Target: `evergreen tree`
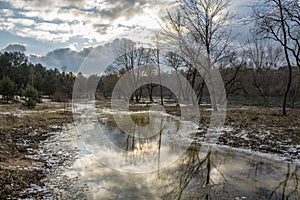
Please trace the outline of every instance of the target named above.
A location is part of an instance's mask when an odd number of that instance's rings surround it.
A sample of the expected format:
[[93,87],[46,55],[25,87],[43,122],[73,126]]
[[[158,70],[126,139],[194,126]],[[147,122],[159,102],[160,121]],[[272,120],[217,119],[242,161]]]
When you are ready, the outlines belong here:
[[23,93],[23,95],[25,98],[25,104],[28,108],[32,108],[36,106],[37,102],[38,102],[40,97],[39,93],[33,86],[29,85],[27,85]]
[[2,96],[2,100],[7,103],[11,100],[13,100],[17,90],[16,85],[9,77],[4,77],[0,82],[0,93]]

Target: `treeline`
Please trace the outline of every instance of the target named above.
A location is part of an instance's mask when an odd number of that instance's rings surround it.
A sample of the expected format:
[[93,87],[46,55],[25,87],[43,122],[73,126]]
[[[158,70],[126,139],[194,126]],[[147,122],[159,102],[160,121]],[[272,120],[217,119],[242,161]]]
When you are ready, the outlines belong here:
[[[130,41],[126,41],[118,51],[119,56],[107,69],[105,75],[100,76],[94,75],[87,77],[80,74],[77,78],[79,85],[75,92],[83,98],[95,97],[98,98],[111,98],[113,90],[122,98],[137,102],[145,99],[150,102],[153,102],[155,97],[160,99],[176,99],[191,100],[195,103],[210,103],[210,94],[208,89],[202,76],[190,62],[181,56],[172,52],[156,54],[159,52],[154,48],[149,48],[137,47],[138,45]],[[222,77],[229,102],[243,104],[243,103],[267,106],[282,106],[282,97],[284,94],[288,77],[288,67],[283,64],[280,50],[271,46],[261,45],[255,46],[251,45],[241,51],[230,51],[230,55],[226,56],[221,62],[215,64],[218,68]],[[173,70],[173,73],[182,75],[192,88],[196,95],[196,99],[192,99],[191,92],[186,85],[178,80],[173,84],[183,84],[176,87],[181,89],[177,95],[173,94],[169,89],[152,82],[156,80],[160,79],[172,82],[174,79],[166,69],[159,69],[160,64]],[[300,95],[299,86],[299,68],[295,65],[292,69],[292,79],[290,91],[288,95],[288,106],[293,108],[299,99]],[[138,88],[132,93],[126,94],[127,89],[124,87],[120,92],[115,86],[120,79],[127,73],[134,71],[130,76],[133,80],[127,80],[126,86],[130,88],[136,87],[142,83],[147,83]],[[253,55],[256,51],[264,57],[257,57]],[[97,84],[97,90],[93,89]],[[140,66],[148,66],[142,68]]]
[[[256,69],[254,69],[244,64],[243,66],[236,66],[228,68],[221,68],[220,72],[224,81],[227,97],[230,103],[234,103],[254,105],[261,105],[266,107],[273,106],[282,106],[282,97],[285,91],[286,81],[288,78],[288,68],[283,66],[276,69],[260,69],[258,73]],[[191,76],[190,71],[187,69],[178,71],[182,75],[186,78],[196,93],[198,99],[194,103],[210,103],[210,93],[200,74],[197,73],[195,78]],[[99,81],[96,93],[96,98],[110,98],[116,84],[122,76],[120,73],[114,72],[104,76],[98,77]],[[154,98],[159,99],[161,94],[159,85],[151,83],[143,86],[136,90],[130,100],[137,102],[144,101],[153,102]],[[295,66],[293,70],[291,89],[288,98],[288,107],[292,108],[300,106],[299,102],[300,94],[299,88],[298,70]],[[167,87],[162,87],[163,99],[169,99],[182,98],[188,101],[191,96],[188,94],[185,95],[185,89],[184,87],[180,97],[176,97]],[[87,82],[91,78],[85,77],[82,78]],[[91,92],[90,95],[86,95],[85,97],[91,96]],[[201,86],[204,89],[201,91]],[[169,77],[162,77],[166,79]]]
[[[0,78],[0,94],[2,97],[2,101],[7,102],[23,97],[28,106],[33,106],[34,102],[38,102],[42,96],[48,96],[54,101],[64,102],[72,98],[73,87],[76,77],[82,91],[74,91],[82,94],[81,98],[110,98],[114,89],[116,84],[125,73],[135,70],[142,65],[149,66],[138,74],[146,74],[147,78],[140,75],[136,75],[135,80],[137,81],[148,78],[150,83],[138,88],[131,96],[127,96],[128,100],[139,102],[145,99],[150,102],[153,102],[155,98],[165,99],[176,99],[181,98],[187,100],[191,97],[190,92],[184,87],[178,87],[182,89],[178,97],[167,88],[151,82],[158,73],[157,67],[158,67],[157,53],[156,49],[146,48],[141,47],[135,48],[135,43],[131,43],[131,51],[121,52],[119,58],[107,68],[105,74],[101,76],[96,75],[86,76],[81,73],[76,74],[61,72],[57,69],[47,69],[40,64],[31,64],[25,54],[18,52],[8,52],[0,53]],[[273,99],[281,99],[285,91],[286,81],[288,78],[288,68],[284,66],[280,67],[268,66],[254,66],[250,59],[240,60],[241,55],[237,54],[232,54],[230,58],[223,62],[219,69],[223,79],[227,97],[231,101],[241,103],[249,102],[255,104],[270,106]],[[162,53],[159,57],[159,63],[169,67],[176,73],[181,74],[189,83],[196,94],[197,98],[192,100],[196,103],[210,103],[210,94],[201,75],[189,62],[179,55],[170,52],[164,55]],[[300,95],[299,87],[298,68],[293,66],[291,90],[288,96],[290,107],[294,107]],[[169,73],[160,72],[161,79],[168,80],[171,78]],[[124,91],[120,91],[120,96],[124,97]],[[251,53],[247,51],[248,57]],[[92,89],[97,85],[96,90]]]
[[72,90],[75,78],[75,75],[71,72],[69,73],[61,72],[57,69],[47,69],[40,64],[33,64],[28,61],[28,57],[23,53],[19,52],[5,52],[0,54],[0,95],[2,95],[2,99],[5,103],[16,99],[24,97],[28,105],[28,106],[32,106],[41,99],[42,95],[50,96],[53,100],[58,101],[64,101],[72,96]]

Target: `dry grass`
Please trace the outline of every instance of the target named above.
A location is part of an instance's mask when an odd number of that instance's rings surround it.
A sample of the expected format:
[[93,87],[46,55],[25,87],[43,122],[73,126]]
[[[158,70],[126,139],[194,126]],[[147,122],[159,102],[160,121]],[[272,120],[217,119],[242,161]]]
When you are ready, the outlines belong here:
[[[36,151],[39,147],[39,143],[49,137],[52,132],[61,130],[61,129],[65,123],[69,123],[73,121],[73,114],[69,111],[62,111],[63,105],[55,103],[44,103],[37,106],[34,110],[20,115],[19,113],[28,110],[23,108],[21,104],[8,104],[0,106],[0,112],[4,112],[4,114],[0,114],[0,173],[0,198],[7,198],[26,197],[26,194],[21,195],[21,191],[27,188],[31,184],[41,184],[40,179],[44,177],[43,168],[29,170],[33,166],[38,164],[45,167],[45,160],[29,158],[28,156],[34,156]],[[60,111],[54,111],[58,109]]]

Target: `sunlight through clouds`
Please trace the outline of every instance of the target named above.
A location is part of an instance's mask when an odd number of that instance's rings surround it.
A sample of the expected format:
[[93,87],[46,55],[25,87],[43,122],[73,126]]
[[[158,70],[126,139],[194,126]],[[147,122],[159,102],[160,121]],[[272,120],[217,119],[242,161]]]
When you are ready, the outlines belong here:
[[[82,37],[90,40],[94,40],[99,42],[110,36],[116,35],[125,30],[134,29],[140,26],[153,29],[159,28],[156,15],[158,11],[156,4],[159,1],[151,1],[123,0],[119,1],[97,0],[92,1],[84,0],[74,0],[52,1],[48,0],[42,1],[35,0],[29,1],[21,0],[17,0],[13,2],[7,1],[11,9],[4,9],[6,21],[1,21],[9,26],[3,30],[9,30],[13,29],[16,34],[23,37],[31,37],[40,40],[51,40],[65,42],[74,37]],[[170,1],[160,1],[160,8],[165,10]],[[28,27],[30,27],[30,32]]]
[[[79,50],[87,46],[93,46],[112,38],[120,34],[126,34],[126,32],[135,32],[138,34],[143,30],[148,30],[159,29],[162,22],[162,18],[166,16],[169,9],[175,5],[175,0],[81,0],[63,0],[59,1],[47,0],[17,0],[13,1],[7,0],[0,0],[0,25],[0,30],[8,32],[13,35],[24,38],[29,38],[41,42],[55,43],[67,46],[74,43],[74,40],[77,40]],[[234,0],[232,4],[232,9],[235,10],[237,6],[241,4]],[[5,43],[5,38],[2,42]]]

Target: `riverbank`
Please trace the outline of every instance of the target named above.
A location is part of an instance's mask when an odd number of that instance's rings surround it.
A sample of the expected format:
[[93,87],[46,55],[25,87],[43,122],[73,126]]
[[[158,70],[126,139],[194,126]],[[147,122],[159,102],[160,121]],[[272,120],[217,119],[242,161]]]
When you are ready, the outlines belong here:
[[[234,105],[231,104],[227,106],[224,127],[219,132],[216,144],[256,151],[257,152],[275,154],[281,157],[285,160],[290,161],[295,160],[300,163],[300,109],[288,110],[288,116],[282,116],[282,110],[279,108],[268,108],[261,106],[256,106]],[[203,141],[210,122],[212,110],[209,105],[200,106],[200,119],[199,121],[200,129],[195,138],[195,142],[199,144]],[[173,103],[171,105],[166,104],[165,107],[166,112],[172,115],[180,116],[180,106]],[[132,104],[129,109],[132,111],[150,110],[150,104],[146,105],[138,104],[139,105]],[[185,104],[185,110],[188,110],[188,106]]]

